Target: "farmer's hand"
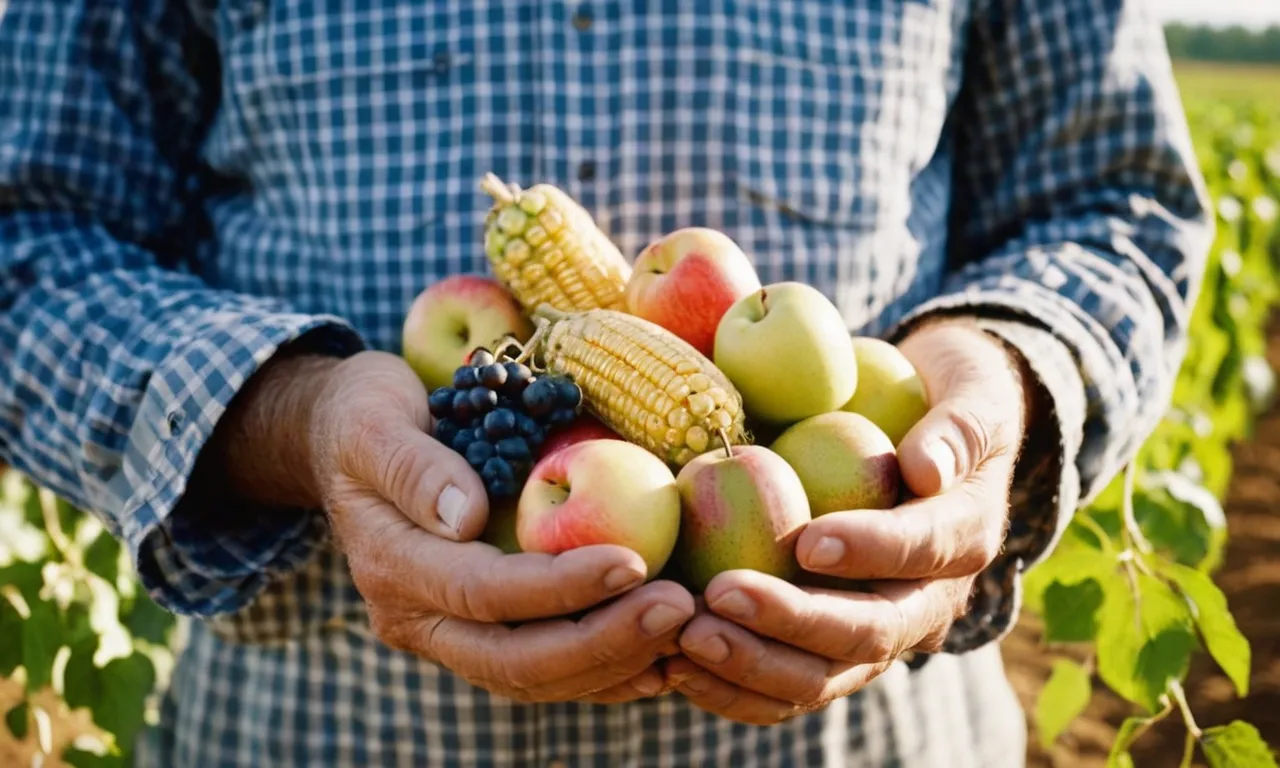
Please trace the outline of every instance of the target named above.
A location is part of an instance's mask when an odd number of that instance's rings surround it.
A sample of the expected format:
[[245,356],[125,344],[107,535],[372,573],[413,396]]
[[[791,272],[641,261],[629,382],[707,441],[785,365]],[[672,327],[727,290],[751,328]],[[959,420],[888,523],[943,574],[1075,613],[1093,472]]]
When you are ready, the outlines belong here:
[[[657,694],[664,679],[655,661],[677,651],[675,637],[694,611],[693,597],[677,584],[656,582],[641,586],[646,567],[640,555],[620,547],[595,546],[557,555],[507,554],[475,539],[484,531],[488,509],[483,483],[461,456],[429,437],[430,420],[425,389],[401,358],[367,351],[345,360],[306,357],[284,362],[257,384],[236,419],[245,451],[259,451],[257,463],[242,455],[233,461],[251,486],[265,483],[246,463],[264,472],[292,464],[292,501],[325,508],[359,591],[367,603],[373,632],[385,643],[441,664],[471,683],[499,695],[525,701],[621,701]],[[555,618],[581,611],[626,592],[616,601],[575,620]],[[264,446],[273,439],[280,450],[263,455]],[[292,429],[280,430],[281,419],[293,419]]]
[[906,651],[937,652],[954,620],[964,613],[975,577],[992,561],[1001,546],[1007,525],[1008,494],[1027,409],[1019,367],[999,343],[960,321],[944,321],[919,329],[899,346],[921,374],[932,408],[898,446],[904,482],[916,498],[891,511],[855,510],[824,515],[807,525],[797,542],[798,563],[809,572],[857,580],[875,580],[869,593],[803,588],[754,571],[731,571],[716,577],[704,592],[708,611],[694,619],[680,635],[681,656],[666,662],[667,681],[700,707],[733,720],[769,725],[817,709],[866,685]]

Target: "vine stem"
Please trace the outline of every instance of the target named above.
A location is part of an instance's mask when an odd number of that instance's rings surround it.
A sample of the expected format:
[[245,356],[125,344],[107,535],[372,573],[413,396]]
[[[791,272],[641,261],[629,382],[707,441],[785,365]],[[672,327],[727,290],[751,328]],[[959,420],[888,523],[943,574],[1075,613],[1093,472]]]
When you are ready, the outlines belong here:
[[1098,538],[1100,546],[1105,554],[1114,554],[1114,548],[1106,531],[1089,514],[1082,512],[1076,519]]
[[1186,699],[1185,692],[1181,682],[1177,680],[1172,680],[1169,685],[1169,690],[1180,711],[1186,726],[1191,735],[1198,741],[1202,738],[1203,733],[1190,710],[1189,704]]
[[1154,550],[1143,534],[1137,522],[1133,504],[1136,470],[1136,461],[1131,461],[1125,468],[1122,509],[1123,525],[1122,532],[1126,549],[1134,549],[1143,554],[1149,554]]
[[41,487],[38,491],[41,511],[47,534],[58,553],[64,560],[75,565],[79,565],[78,561],[74,558],[71,543],[62,529],[57,510],[57,499],[53,493]]
[[515,362],[523,364],[527,362],[536,352],[538,346],[547,333],[550,326],[550,322],[542,318],[536,318],[536,330],[524,346],[520,355],[516,358]]

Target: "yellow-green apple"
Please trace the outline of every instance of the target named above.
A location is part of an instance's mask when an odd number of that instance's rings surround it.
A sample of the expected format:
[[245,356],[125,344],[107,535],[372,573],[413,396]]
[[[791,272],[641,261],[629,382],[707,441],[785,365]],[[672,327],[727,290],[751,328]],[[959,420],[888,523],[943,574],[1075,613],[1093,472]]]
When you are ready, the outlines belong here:
[[757,419],[779,423],[795,422],[814,415],[837,410],[853,396],[857,385],[857,367],[847,328],[840,311],[818,290],[800,282],[782,282],[769,285],[737,301],[724,315],[717,329],[713,360],[741,393],[747,413]]
[[805,523],[811,519],[806,493],[796,472],[776,453],[761,445],[735,445],[731,456],[726,450],[714,450],[694,458],[681,469],[676,479],[682,503],[682,520],[675,560],[688,586],[702,591],[717,574],[730,570],[751,569],[789,580],[798,572],[794,543]]
[[497,280],[481,274],[460,274],[450,276],[434,283],[417,295],[407,311],[402,330],[402,356],[429,389],[450,385],[455,370],[464,364],[469,354],[477,347],[495,345],[508,336],[526,342],[533,332],[532,323],[524,314],[509,291]]
[[552,453],[536,463],[519,497],[516,523],[518,542],[523,551],[555,554],[587,545],[610,544],[626,547],[638,553],[646,562],[648,579],[654,578],[670,559],[680,528],[680,496],[672,470],[660,459],[639,445],[621,440],[597,439],[576,443]]
[[816,517],[830,512],[863,509],[890,509],[899,502],[901,483],[900,469],[894,445],[883,431],[868,419],[858,414],[844,411],[834,411],[805,419],[789,427],[771,446],[797,473],[806,492],[812,515]]
[[864,416],[880,427],[894,444],[898,445],[908,432],[928,411],[927,397],[923,384],[911,362],[892,344],[875,337],[853,337],[853,346],[857,363],[857,386],[852,398],[841,409]]
[[626,286],[625,299],[628,312],[660,325],[688,342],[710,359],[713,353],[716,332],[720,319],[732,304],[762,287],[756,272],[747,256],[729,236],[717,230],[704,227],[686,227],[672,232],[646,246],[636,258],[632,274]]
[[516,534],[517,508],[517,498],[502,498],[491,502],[486,526],[481,536],[481,540],[499,549],[508,554],[515,554],[521,551]]
[[539,458],[545,457],[559,450],[578,443],[594,439],[609,439],[622,440],[623,438],[614,431],[589,414],[583,412],[568,426],[552,429],[548,434],[538,453]]

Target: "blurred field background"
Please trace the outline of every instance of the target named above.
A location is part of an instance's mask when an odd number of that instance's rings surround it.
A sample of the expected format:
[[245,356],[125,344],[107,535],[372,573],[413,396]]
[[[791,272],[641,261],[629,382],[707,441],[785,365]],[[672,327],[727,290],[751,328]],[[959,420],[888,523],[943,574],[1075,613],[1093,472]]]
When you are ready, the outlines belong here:
[[[1208,658],[1197,658],[1185,686],[1190,706],[1202,728],[1244,718],[1255,725],[1273,750],[1280,749],[1280,408],[1271,405],[1258,422],[1253,436],[1232,449],[1232,473],[1224,504],[1229,539],[1222,567],[1214,576],[1253,651],[1252,688],[1246,698],[1237,698],[1229,680]],[[1280,197],[1280,64],[1180,60],[1174,65],[1198,152],[1219,209],[1219,239],[1214,256],[1215,265],[1229,248],[1240,220],[1234,202],[1269,227],[1269,238],[1256,246],[1268,254],[1272,272],[1280,262],[1280,227],[1276,226],[1276,204]],[[1035,768],[1091,768],[1103,766],[1122,720],[1134,712],[1130,704],[1098,685],[1088,708],[1049,751],[1038,746],[1033,731],[1027,764]],[[1027,616],[1004,646],[1006,665],[1032,724],[1036,696],[1049,676],[1051,659],[1041,641],[1042,622]],[[1132,749],[1135,765],[1162,768],[1180,765],[1186,730],[1175,716],[1154,727]],[[1263,350],[1271,371],[1280,371],[1280,321],[1267,322]],[[1274,279],[1267,285],[1253,284],[1256,290],[1275,293]],[[1217,56],[1231,57],[1229,44]]]

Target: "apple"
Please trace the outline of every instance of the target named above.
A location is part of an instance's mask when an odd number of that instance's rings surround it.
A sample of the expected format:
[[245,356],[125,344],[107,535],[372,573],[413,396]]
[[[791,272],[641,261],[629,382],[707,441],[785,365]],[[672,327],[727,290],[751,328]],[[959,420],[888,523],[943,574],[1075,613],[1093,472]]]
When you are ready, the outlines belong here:
[[832,512],[865,509],[890,509],[898,503],[901,492],[901,475],[895,448],[888,436],[866,417],[846,411],[835,411],[808,418],[788,428],[770,447],[797,472],[805,489],[812,515],[816,517]]
[[800,570],[794,554],[797,536],[811,516],[806,493],[796,472],[776,453],[761,445],[735,445],[731,453],[719,449],[699,455],[683,467],[676,479],[684,511],[675,559],[688,585],[701,592],[719,572],[747,568],[789,580]]
[[625,297],[627,311],[661,326],[689,343],[710,359],[713,353],[716,331],[721,318],[733,303],[759,289],[761,285],[753,265],[738,245],[724,233],[706,227],[687,227],[672,232],[646,246],[636,258],[632,274],[626,286]]
[[552,429],[548,434],[538,453],[539,457],[546,457],[559,450],[578,443],[593,439],[611,439],[620,440],[624,439],[614,431],[589,414],[584,413],[579,416],[569,425]]
[[445,278],[432,284],[415,298],[406,314],[402,332],[403,357],[429,390],[451,385],[454,370],[465,364],[466,359],[475,348],[483,346],[494,347],[508,335],[524,343],[533,333],[532,323],[524,314],[510,292],[496,279],[477,274],[460,274]]
[[654,578],[668,562],[675,547],[680,528],[681,504],[675,476],[661,459],[640,446],[623,440],[595,439],[576,443],[547,456],[536,463],[518,499],[516,530],[518,543],[523,551],[553,554],[588,545],[611,544],[627,547],[639,554],[646,562],[648,579]]
[[857,384],[856,360],[845,321],[837,308],[818,290],[800,282],[782,282],[769,285],[737,301],[723,316],[717,330],[713,360],[741,393],[747,413],[754,418],[775,423],[789,423],[838,409],[852,398]]
[[924,386],[913,365],[895,345],[874,337],[853,337],[853,343],[858,372],[857,387],[852,398],[841,409],[860,414],[875,423],[887,435],[896,447],[909,431],[927,412],[929,408]]

